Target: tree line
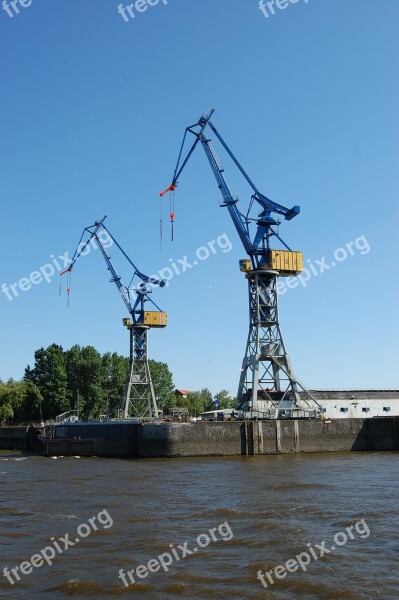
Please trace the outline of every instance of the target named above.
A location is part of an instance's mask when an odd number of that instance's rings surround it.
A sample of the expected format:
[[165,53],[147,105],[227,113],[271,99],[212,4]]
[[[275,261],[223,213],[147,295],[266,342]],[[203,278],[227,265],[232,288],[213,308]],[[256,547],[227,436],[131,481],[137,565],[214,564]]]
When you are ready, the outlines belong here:
[[[52,344],[46,348],[39,348],[34,354],[34,365],[26,367],[24,376],[21,381],[10,380],[6,382],[0,381],[0,422],[9,422],[44,421],[53,419],[58,415],[65,412],[79,409],[80,419],[97,419],[101,413],[117,416],[123,394],[129,362],[127,357],[114,353],[108,352],[102,355],[92,346],[83,347],[75,345],[67,351],[57,344]],[[206,388],[191,393],[185,398],[175,396],[175,388],[172,375],[166,363],[149,360],[149,365],[158,407],[164,411],[173,406],[180,406],[188,409],[190,414],[195,415],[208,410],[213,410],[215,405],[211,392]],[[234,407],[234,402],[225,389],[218,393],[221,408]]]

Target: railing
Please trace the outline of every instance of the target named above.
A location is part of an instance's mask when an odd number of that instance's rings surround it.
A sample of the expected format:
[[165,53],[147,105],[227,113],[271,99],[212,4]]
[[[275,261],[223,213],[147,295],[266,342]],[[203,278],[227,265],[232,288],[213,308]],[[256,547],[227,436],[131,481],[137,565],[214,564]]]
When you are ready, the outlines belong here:
[[67,411],[55,417],[57,418],[55,420],[56,424],[58,424],[64,422],[67,418],[71,416],[75,416],[78,417],[78,411],[76,410],[69,410],[71,411]]

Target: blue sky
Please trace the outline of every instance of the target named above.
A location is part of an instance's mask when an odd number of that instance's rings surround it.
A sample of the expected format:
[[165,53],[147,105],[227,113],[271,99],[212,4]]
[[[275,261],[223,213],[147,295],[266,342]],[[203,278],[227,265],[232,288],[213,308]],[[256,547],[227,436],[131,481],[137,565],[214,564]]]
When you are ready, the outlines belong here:
[[[154,300],[169,313],[168,329],[150,332],[150,357],[169,363],[177,388],[236,391],[248,326],[246,281],[238,269],[238,260],[245,256],[226,209],[219,208],[219,193],[202,149],[198,149],[181,178],[176,197],[175,242],[169,240],[168,200],[163,201],[164,235],[161,254],[159,238],[160,191],[170,183],[183,130],[212,105],[216,110],[213,121],[262,192],[285,206],[301,205],[301,215],[281,225],[280,232],[291,248],[304,251],[305,260],[332,262],[335,250],[362,237],[346,259],[280,296],[280,315],[283,332],[297,377],[312,388],[393,388],[398,386],[398,279],[397,274],[398,200],[398,2],[387,0],[302,0],[265,18],[255,0],[170,0],[152,7],[126,22],[118,12],[119,1],[34,0],[12,17],[0,9],[1,91],[1,266],[0,285],[16,283],[66,251],[73,253],[83,228],[107,213],[107,225],[142,271],[152,273],[187,255],[190,262],[198,248],[226,233],[232,245],[230,252],[219,251],[171,281],[168,287],[154,292]],[[126,313],[99,253],[93,252],[74,269],[70,308],[58,293],[58,274],[9,300],[4,292],[0,294],[0,378],[21,378],[36,349],[54,342],[67,348],[76,343],[95,346],[100,352],[128,353],[128,335],[121,322]],[[220,151],[227,179],[245,207],[247,189]]]

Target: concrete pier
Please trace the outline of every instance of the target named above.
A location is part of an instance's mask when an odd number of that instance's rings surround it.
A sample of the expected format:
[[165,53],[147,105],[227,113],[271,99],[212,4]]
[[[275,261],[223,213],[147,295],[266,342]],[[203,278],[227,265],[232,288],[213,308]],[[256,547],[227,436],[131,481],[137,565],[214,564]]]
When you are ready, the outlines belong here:
[[269,455],[273,454],[366,451],[392,451],[399,450],[399,417],[382,417],[370,419],[302,420],[227,422],[168,423],[121,424],[107,423],[95,425],[95,436],[88,437],[89,426],[82,424],[71,424],[65,426],[62,439],[39,439],[39,452],[44,455],[126,456],[136,458],[149,458],[254,455]]
[[293,420],[230,422],[216,422],[188,424],[153,424],[140,426],[138,449],[140,457],[216,456],[278,454],[312,452],[364,451],[399,450],[399,417],[369,419],[339,419],[330,421],[314,420]]
[[125,423],[121,422],[99,423],[75,423],[56,428],[56,438],[40,437],[33,446],[25,428],[0,428],[0,449],[11,450],[37,449],[44,456],[70,455],[148,458],[212,456],[263,455],[295,453],[312,453],[352,451],[399,451],[399,417],[379,417],[368,419],[301,420],[283,420],[232,422],[158,423]]

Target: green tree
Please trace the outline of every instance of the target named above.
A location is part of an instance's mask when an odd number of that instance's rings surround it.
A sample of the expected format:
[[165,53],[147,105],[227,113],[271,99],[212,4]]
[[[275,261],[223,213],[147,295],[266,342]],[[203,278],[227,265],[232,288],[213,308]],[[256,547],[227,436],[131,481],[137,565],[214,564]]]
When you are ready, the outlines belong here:
[[96,349],[92,346],[82,347],[75,345],[70,350],[65,353],[69,406],[77,409],[77,400],[79,391],[79,407],[81,417],[85,417],[98,418],[99,414],[105,409],[105,393],[103,387],[102,357]]
[[0,396],[0,421],[3,425],[8,421],[14,417],[14,411],[11,405],[7,402]]
[[191,414],[196,415],[214,409],[214,404],[212,394],[208,388],[204,388],[200,391],[196,391],[192,392],[188,395],[187,399],[179,399],[179,406],[184,406],[188,408]]
[[[52,344],[47,349],[41,348],[35,352],[35,362],[33,368],[28,365],[25,371],[23,393],[18,404],[15,399],[12,403],[3,399],[2,403],[4,418],[11,418],[11,412],[22,419],[50,419],[61,413],[77,408],[78,394],[80,414],[82,418],[96,418],[105,412],[111,416],[116,416],[123,396],[125,383],[128,371],[129,359],[116,353],[106,353],[102,356],[94,347],[74,345],[68,351],[64,351],[60,345]],[[175,404],[173,377],[166,363],[149,360],[149,365],[158,404],[162,410]]]
[[[174,401],[174,405],[177,407],[186,408],[190,411],[190,401],[189,399],[192,394],[191,392],[187,397],[180,396],[175,397]],[[193,392],[194,395],[197,392]]]
[[187,398],[188,407],[187,407],[191,415],[197,415],[205,411],[204,405],[204,399],[201,394],[201,392],[191,392]]
[[32,381],[24,382],[25,381],[19,383],[22,387],[21,394],[21,401],[14,412],[14,421],[27,421],[38,420],[42,421],[42,413],[41,408],[43,400],[39,389]]
[[83,416],[85,407],[84,388],[84,380],[83,365],[82,350],[79,345],[73,345],[66,353],[66,361],[67,383],[69,404],[72,410],[76,410],[79,409],[80,415]]
[[214,409],[214,402],[212,394],[208,388],[203,388],[200,392],[204,402],[204,411],[209,411]]
[[10,388],[10,384],[13,384],[12,379],[6,384],[0,381],[0,419],[3,423],[13,418],[14,416],[14,410],[12,394]]
[[121,402],[123,396],[129,363],[129,358],[113,353],[108,352],[102,356],[102,385],[108,412],[111,415],[117,415]]
[[15,421],[25,421],[40,418],[40,393],[36,386],[30,382],[18,382],[11,379],[6,383],[0,382],[0,420],[7,420],[12,419]]
[[85,405],[85,416],[96,418],[106,409],[105,394],[102,385],[103,381],[102,374],[102,358],[99,352],[92,346],[82,347],[82,356],[83,374],[82,376],[84,383],[83,393]]
[[234,408],[236,403],[235,399],[230,396],[228,392],[228,391],[223,389],[217,394],[216,395],[219,399],[220,405],[220,409],[225,409]]
[[68,397],[66,363],[65,355],[62,347],[52,343],[47,349],[41,348],[34,353],[35,363],[33,369],[28,365],[25,371],[24,381],[29,381],[36,385],[40,392],[42,398],[42,402],[41,406],[43,418],[48,419],[54,418],[57,415],[70,409],[70,405]]
[[149,367],[154,388],[154,391],[158,406],[158,408],[164,410],[174,405],[176,401],[174,391],[175,389],[173,381],[173,376],[169,369],[168,365],[165,363],[156,361],[149,359]]

